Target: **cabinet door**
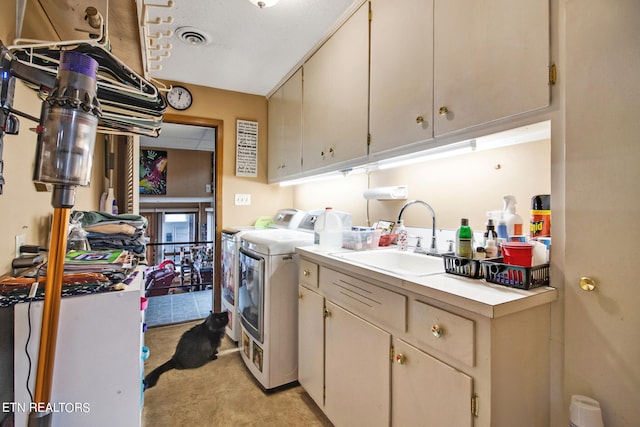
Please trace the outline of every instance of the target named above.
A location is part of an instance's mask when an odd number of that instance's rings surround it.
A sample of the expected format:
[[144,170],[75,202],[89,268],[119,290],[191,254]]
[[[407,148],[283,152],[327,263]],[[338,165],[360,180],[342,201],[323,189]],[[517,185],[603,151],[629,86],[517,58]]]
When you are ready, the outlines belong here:
[[302,129],[302,69],[300,69],[269,98],[268,159],[268,176],[269,182],[276,182],[301,171]]
[[371,5],[372,10],[371,33],[370,101],[370,127],[371,139],[369,153],[374,154],[408,144],[431,139],[432,135],[433,71],[433,0],[372,0]]
[[453,131],[542,108],[549,104],[550,92],[548,81],[549,49],[549,2],[545,0],[512,1],[508,0],[452,0],[434,2],[434,135],[438,136]]
[[327,316],[325,322],[326,333],[325,374],[325,413],[336,426],[389,426],[390,416],[390,375],[389,356],[391,341],[390,334],[326,300]]
[[410,345],[400,340],[394,339],[394,361],[392,371],[392,426],[419,426],[417,425],[471,427],[473,423],[471,408],[471,401],[473,390],[472,378]]
[[366,3],[304,64],[303,107],[303,171],[314,170],[333,165],[366,158],[367,152],[368,117],[368,4]]
[[275,180],[279,175],[281,171],[281,147],[283,139],[283,121],[284,117],[283,108],[283,94],[284,90],[281,86],[277,91],[272,94],[268,101],[268,141],[267,145],[268,157],[268,177],[269,181]]
[[298,381],[320,408],[324,405],[323,393],[324,381],[324,298],[319,294],[300,285],[299,289],[298,312]]

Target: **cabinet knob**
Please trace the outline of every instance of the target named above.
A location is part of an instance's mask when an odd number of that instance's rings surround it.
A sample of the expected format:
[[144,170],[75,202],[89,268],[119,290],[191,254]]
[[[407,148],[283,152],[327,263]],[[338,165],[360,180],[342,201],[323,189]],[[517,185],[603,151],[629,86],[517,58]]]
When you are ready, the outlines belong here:
[[422,116],[417,116],[416,121],[417,124],[422,124],[424,121],[424,117]]
[[448,108],[445,106],[441,106],[439,110],[439,115],[444,116],[449,112]]
[[444,331],[440,326],[436,324],[437,325],[433,325],[431,329],[432,334],[437,338],[441,337],[443,335]]
[[406,361],[406,357],[404,354],[400,353],[396,355],[395,360],[396,358],[396,363],[400,365],[404,365]]
[[589,292],[594,291],[596,287],[596,283],[592,278],[588,277],[582,277],[580,280],[579,284],[582,290]]
[[325,156],[325,151],[323,151],[325,150],[321,151],[321,157],[324,158]]
[[303,276],[307,277],[310,276],[311,272],[309,271],[311,270],[305,269],[303,271]]
[[301,292],[299,292],[298,298],[301,299],[303,298],[303,293]]
[[335,151],[333,147],[332,146],[329,150],[329,152],[332,156],[335,152]]
[[327,318],[331,316],[331,312],[327,309],[325,307],[323,314],[325,318]]

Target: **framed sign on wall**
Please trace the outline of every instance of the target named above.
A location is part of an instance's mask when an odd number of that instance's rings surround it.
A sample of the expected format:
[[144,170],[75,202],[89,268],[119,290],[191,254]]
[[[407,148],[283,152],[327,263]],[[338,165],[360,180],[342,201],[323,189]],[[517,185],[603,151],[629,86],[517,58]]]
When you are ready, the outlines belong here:
[[258,121],[237,120],[237,133],[236,156],[236,176],[245,177],[257,177],[258,145]]

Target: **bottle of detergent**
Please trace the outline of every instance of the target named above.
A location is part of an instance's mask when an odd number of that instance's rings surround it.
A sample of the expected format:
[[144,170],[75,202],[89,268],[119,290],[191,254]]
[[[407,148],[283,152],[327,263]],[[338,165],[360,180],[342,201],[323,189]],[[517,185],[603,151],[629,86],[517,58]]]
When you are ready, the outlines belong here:
[[522,226],[523,228],[523,221],[520,215],[516,214],[516,207],[515,209],[516,201],[515,196],[509,195],[503,196],[504,204],[504,210],[503,217],[507,225],[507,232],[509,239],[513,236],[521,236],[523,233]]
[[314,232],[317,236],[318,248],[321,251],[329,251],[341,249],[343,240],[342,231],[343,229],[342,222],[339,215],[334,212],[331,207],[327,207],[324,212],[317,219],[314,225]]
[[459,257],[466,258],[473,258],[473,233],[471,229],[467,218],[462,218],[460,226],[457,230],[456,235],[456,246],[455,255]]

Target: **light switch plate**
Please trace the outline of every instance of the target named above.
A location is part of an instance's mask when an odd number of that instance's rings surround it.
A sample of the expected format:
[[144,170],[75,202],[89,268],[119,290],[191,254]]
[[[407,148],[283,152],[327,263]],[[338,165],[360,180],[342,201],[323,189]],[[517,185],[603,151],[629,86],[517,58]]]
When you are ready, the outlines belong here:
[[251,195],[249,194],[242,194],[236,193],[235,196],[235,205],[250,205],[251,203]]

